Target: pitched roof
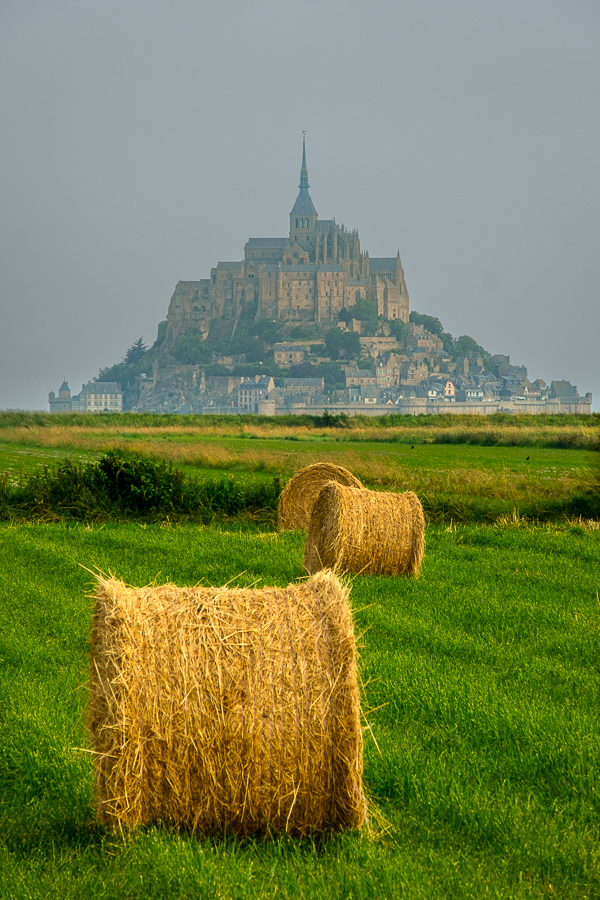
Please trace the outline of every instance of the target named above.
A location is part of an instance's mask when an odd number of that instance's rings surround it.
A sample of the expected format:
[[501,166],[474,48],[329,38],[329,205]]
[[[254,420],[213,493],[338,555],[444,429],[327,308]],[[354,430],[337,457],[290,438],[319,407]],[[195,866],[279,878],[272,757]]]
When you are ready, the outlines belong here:
[[121,388],[119,384],[115,382],[89,382],[83,386],[83,392],[89,392],[93,394],[112,393],[117,393],[121,391]]
[[256,388],[261,388],[268,387],[271,380],[273,376],[260,376],[257,381],[254,377],[246,377],[242,380],[238,386],[238,389],[241,388],[245,389],[249,387]]
[[306,188],[301,188],[294,205],[289,215],[302,215],[309,216],[318,215],[311,198]]
[[318,387],[322,385],[324,380],[323,377],[299,377],[297,378],[285,378],[284,382],[285,388],[296,387]]
[[377,272],[394,271],[396,266],[396,258],[378,258],[370,257],[369,262],[369,271],[373,273]]
[[564,397],[573,398],[577,396],[577,390],[570,382],[563,380],[551,381],[551,392],[557,397]]
[[245,246],[245,249],[279,249],[285,247],[289,242],[289,238],[249,238]]
[[269,273],[276,272],[296,272],[300,273],[311,272],[315,272],[318,267],[313,264],[286,265],[282,264],[267,264],[262,267],[261,271]]

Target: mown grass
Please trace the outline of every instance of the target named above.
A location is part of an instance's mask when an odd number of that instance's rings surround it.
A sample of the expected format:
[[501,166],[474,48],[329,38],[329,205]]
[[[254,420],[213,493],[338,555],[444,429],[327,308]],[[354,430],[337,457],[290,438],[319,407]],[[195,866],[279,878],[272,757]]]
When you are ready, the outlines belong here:
[[96,826],[91,805],[91,768],[83,725],[89,645],[91,575],[82,566],[110,571],[134,584],[171,580],[177,583],[285,584],[301,575],[303,535],[191,527],[123,525],[0,525],[0,568],[2,575],[0,642],[0,896],[9,898],[86,897],[118,898],[241,897],[338,898],[592,898],[600,895],[600,781],[598,693],[600,686],[600,601],[598,597],[600,529],[586,523],[539,527],[509,518],[502,527],[429,527],[423,573],[418,580],[358,576],[352,583],[352,599],[360,640],[366,716],[365,781],[373,803],[389,827],[374,826],[374,835],[336,835],[319,844],[285,839],[238,841],[223,836],[205,840],[153,827],[122,838]]

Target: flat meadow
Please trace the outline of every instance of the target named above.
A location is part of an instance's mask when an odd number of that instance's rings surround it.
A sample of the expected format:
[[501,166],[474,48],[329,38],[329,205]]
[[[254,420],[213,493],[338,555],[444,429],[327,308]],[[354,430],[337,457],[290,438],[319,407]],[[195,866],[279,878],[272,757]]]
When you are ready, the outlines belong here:
[[314,839],[198,837],[155,826],[121,836],[96,824],[92,803],[92,769],[84,720],[94,571],[110,572],[133,585],[167,581],[179,584],[285,585],[302,577],[303,532],[276,532],[272,517],[217,516],[210,524],[156,517],[85,519],[6,516],[0,525],[0,896],[8,898],[247,898],[592,898],[600,896],[600,772],[598,699],[600,688],[600,530],[598,520],[569,514],[566,503],[589,478],[594,432],[575,446],[547,446],[548,440],[527,433],[524,444],[439,441],[421,424],[399,438],[388,429],[366,431],[308,425],[273,434],[264,424],[227,423],[213,434],[194,430],[139,433],[133,426],[74,427],[0,422],[0,469],[12,484],[36,468],[66,457],[91,464],[116,443],[166,459],[197,478],[281,479],[307,463],[325,458],[346,466],[373,489],[412,490],[431,497],[423,568],[418,580],[361,575],[351,578],[351,600],[359,642],[365,751],[364,777],[371,808],[369,830]]

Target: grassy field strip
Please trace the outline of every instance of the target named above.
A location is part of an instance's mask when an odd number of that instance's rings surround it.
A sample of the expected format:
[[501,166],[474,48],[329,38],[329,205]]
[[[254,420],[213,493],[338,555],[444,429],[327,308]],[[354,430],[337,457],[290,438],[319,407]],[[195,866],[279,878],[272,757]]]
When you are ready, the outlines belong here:
[[[255,485],[263,484],[267,492],[274,490],[273,477],[279,478],[279,486],[298,469],[317,461],[326,460],[345,466],[368,487],[394,491],[412,490],[418,493],[430,522],[493,522],[513,514],[542,522],[595,516],[594,507],[584,498],[594,491],[593,463],[598,461],[598,454],[575,450],[446,444],[342,443],[323,441],[317,445],[276,439],[256,441],[251,438],[222,438],[181,443],[168,440],[129,441],[120,445],[129,451],[144,451],[145,455],[159,461],[164,460],[204,483],[215,482],[208,492],[220,491],[216,482],[227,480],[222,490],[255,491]],[[5,460],[8,486],[18,484],[20,469],[25,474],[52,461],[42,455],[50,452],[77,462],[98,461],[99,450],[65,447],[62,451],[0,442],[0,466]],[[57,517],[50,506],[39,515],[44,521],[51,521]],[[106,520],[106,514],[102,513],[88,518]],[[113,440],[106,438],[104,449],[108,450]]]
[[310,459],[326,454],[338,454],[362,460],[375,456],[379,459],[401,460],[415,466],[437,466],[454,467],[460,459],[468,460],[468,466],[489,467],[496,470],[508,467],[535,468],[545,466],[567,472],[576,469],[588,455],[578,450],[547,448],[531,448],[464,445],[383,444],[379,442],[359,442],[349,447],[329,436],[324,436],[312,441],[288,441],[272,437],[262,439],[259,444],[252,438],[211,437],[195,436],[193,440],[151,434],[145,437],[135,434],[116,436],[100,432],[96,433],[93,440],[68,441],[69,434],[83,438],[72,428],[60,442],[50,445],[35,441],[17,443],[6,439],[6,432],[0,432],[0,450],[1,454],[50,453],[63,451],[70,454],[78,449],[85,454],[123,447],[148,452],[178,462],[223,466],[239,463],[257,467],[263,459],[269,467],[292,470],[295,466],[294,459]]
[[361,670],[370,730],[366,731],[365,780],[372,801],[391,828],[367,838],[347,834],[323,842],[200,840],[154,827],[125,839],[96,827],[91,806],[90,757],[72,748],[85,747],[84,713],[90,617],[90,574],[78,564],[109,571],[133,584],[171,580],[179,584],[285,584],[302,575],[302,534],[113,524],[104,526],[0,526],[0,896],[10,898],[177,898],[181,897],[398,898],[594,898],[600,895],[600,716],[597,709],[600,686],[600,529],[535,527],[429,527],[422,577],[417,580],[357,576],[353,581],[352,598],[361,644]]
[[312,425],[279,425],[276,419],[265,419],[252,424],[226,421],[190,425],[150,426],[121,425],[108,419],[97,427],[82,421],[80,427],[74,427],[72,422],[29,426],[5,426],[1,428],[2,439],[7,442],[49,446],[64,446],[90,448],[105,445],[105,441],[152,441],[157,439],[184,442],[210,438],[290,439],[298,441],[311,441],[325,439],[347,442],[402,443],[406,444],[435,443],[478,444],[489,446],[553,447],[563,449],[586,449],[599,442],[600,436],[598,420],[590,418],[589,424],[569,425],[549,425],[541,423],[517,426],[483,423],[476,418],[466,426],[457,424],[438,426],[433,418],[425,417],[426,421],[413,424],[381,426],[369,425],[361,422],[359,427],[354,427],[351,419],[348,427],[316,427]]
[[[174,444],[157,440],[145,442],[134,440],[123,443],[105,440],[102,450],[126,446],[192,469],[207,469],[243,471],[288,476],[302,467],[324,459],[346,467],[366,484],[421,491],[461,492],[474,496],[491,496],[509,499],[534,495],[553,497],[563,496],[575,485],[579,470],[587,461],[587,454],[572,450],[535,449],[527,452],[522,448],[434,445],[417,446],[372,444],[348,448],[330,441],[310,450],[276,441],[257,447],[252,442],[198,441],[193,444]],[[17,464],[27,470],[51,459],[41,456],[39,448],[23,446],[14,451],[11,444],[0,443],[0,464],[13,474]],[[86,455],[81,449],[76,458],[95,459],[99,451],[88,447]],[[66,446],[63,453],[55,449],[55,459],[74,455],[74,449]]]
[[14,446],[0,442],[0,475],[8,475],[12,481],[16,481],[21,471],[25,473],[30,472],[40,465],[50,466],[68,457],[76,462],[86,462],[96,460],[101,454],[96,451],[70,451],[66,449],[58,449],[34,448],[27,446]]

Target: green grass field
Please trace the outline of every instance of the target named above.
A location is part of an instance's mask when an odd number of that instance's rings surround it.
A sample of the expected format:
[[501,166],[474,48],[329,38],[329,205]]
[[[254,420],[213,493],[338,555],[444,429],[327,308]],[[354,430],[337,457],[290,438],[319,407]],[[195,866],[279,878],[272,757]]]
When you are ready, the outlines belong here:
[[[158,434],[150,428],[108,437],[101,428],[87,438],[74,428],[62,428],[54,435],[52,429],[26,441],[21,431],[9,438],[0,429],[0,476],[13,486],[28,473],[66,458],[78,463],[96,462],[106,448],[124,448],[143,451],[155,459],[165,459],[195,478],[214,480],[231,475],[241,484],[256,484],[279,476],[282,485],[297,469],[323,459],[346,467],[368,487],[400,491],[410,489],[417,493],[431,522],[493,522],[502,517],[516,515],[542,521],[557,521],[589,514],[586,504],[578,504],[581,476],[599,455],[583,449],[564,449],[542,446],[515,446],[468,444],[383,442],[372,440],[337,440],[332,433],[279,436],[264,436],[170,432]],[[52,437],[50,445],[41,439]]]
[[130,524],[0,524],[0,897],[5,898],[250,898],[520,898],[595,898],[600,896],[600,772],[598,699],[600,687],[600,530],[591,524],[532,526],[430,526],[422,575],[418,580],[356,576],[351,595],[361,646],[365,740],[365,781],[373,806],[373,834],[334,836],[324,841],[203,839],[154,827],[126,836],[112,835],[96,825],[91,805],[92,773],[83,718],[86,700],[92,577],[84,567],[109,571],[133,584],[171,580],[179,584],[286,584],[302,575],[303,535],[251,529]]

